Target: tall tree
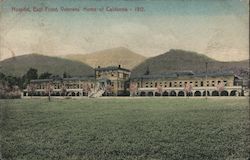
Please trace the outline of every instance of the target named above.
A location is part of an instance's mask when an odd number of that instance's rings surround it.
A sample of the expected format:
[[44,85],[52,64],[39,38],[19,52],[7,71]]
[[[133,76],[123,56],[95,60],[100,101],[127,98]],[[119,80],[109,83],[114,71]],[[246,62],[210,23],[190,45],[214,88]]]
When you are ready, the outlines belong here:
[[49,79],[50,78],[52,74],[48,72],[46,72],[42,73],[39,77],[39,79]]
[[150,74],[150,70],[148,65],[144,74],[145,75],[149,75]]
[[0,72],[0,80],[4,80],[5,78],[5,74]]
[[38,77],[37,69],[31,68],[27,71],[26,76],[27,80],[29,81],[33,79],[37,79]]
[[37,79],[38,78],[37,69],[31,68],[26,72],[27,73],[23,75],[22,80],[23,84],[22,88],[25,88],[30,82],[30,80],[35,79]]
[[67,74],[69,73],[64,72],[63,74],[63,78],[71,78],[71,75]]

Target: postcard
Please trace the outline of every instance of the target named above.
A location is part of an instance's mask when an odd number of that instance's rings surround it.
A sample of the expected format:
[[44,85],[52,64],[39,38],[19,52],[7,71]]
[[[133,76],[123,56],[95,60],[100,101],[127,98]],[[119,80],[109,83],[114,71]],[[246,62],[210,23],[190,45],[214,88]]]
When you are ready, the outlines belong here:
[[50,160],[54,159],[71,160],[85,160],[138,159],[142,160],[161,159],[183,159],[198,160],[202,159],[225,160],[238,159],[246,160],[250,159],[250,151],[249,58],[249,0],[70,0],[0,0],[0,153],[0,159],[5,160]]

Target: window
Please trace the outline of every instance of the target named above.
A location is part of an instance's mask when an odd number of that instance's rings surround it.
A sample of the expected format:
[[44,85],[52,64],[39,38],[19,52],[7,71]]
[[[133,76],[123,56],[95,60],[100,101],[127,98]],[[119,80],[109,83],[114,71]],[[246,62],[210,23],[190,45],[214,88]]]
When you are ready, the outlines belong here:
[[200,85],[202,88],[204,84],[203,85],[203,81],[202,82],[201,80]]
[[195,81],[195,87],[198,87],[198,81]]
[[169,87],[172,87],[172,82],[169,82]]
[[123,73],[118,73],[119,77],[119,78],[123,78]]
[[227,82],[228,81],[224,80],[224,86],[227,86]]
[[215,81],[212,81],[212,86],[215,86],[215,83],[214,85]]
[[209,81],[207,81],[207,86],[209,86]]
[[179,87],[182,87],[182,82],[179,82]]
[[155,82],[155,87],[157,87],[157,82]]
[[177,82],[174,82],[174,87],[177,87]]

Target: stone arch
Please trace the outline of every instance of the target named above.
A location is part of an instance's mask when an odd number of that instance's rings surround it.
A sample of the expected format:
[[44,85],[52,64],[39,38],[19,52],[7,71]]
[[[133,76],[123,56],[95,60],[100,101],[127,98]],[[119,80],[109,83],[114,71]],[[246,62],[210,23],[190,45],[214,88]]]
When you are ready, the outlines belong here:
[[[203,91],[202,95],[205,96],[206,96],[206,91]],[[207,92],[207,96],[210,96],[210,92],[208,90]]]
[[142,91],[140,94],[140,96],[146,96],[146,92]]
[[77,92],[76,96],[80,96],[80,92]]
[[185,95],[184,91],[179,91],[178,94],[178,96],[185,96]]
[[170,96],[176,96],[176,93],[173,89],[170,93]]
[[66,93],[64,92],[60,92],[60,96],[66,96]]
[[195,91],[194,96],[201,96],[201,92],[199,91]]
[[76,96],[75,92],[72,92],[71,94],[72,96]]
[[153,96],[153,92],[151,91],[149,91],[147,95],[148,96]]
[[212,91],[212,96],[219,96],[219,92],[217,91]]
[[60,92],[56,92],[56,96],[60,96]]
[[226,90],[220,92],[222,93],[219,95],[224,96],[228,96],[228,91],[224,91]]
[[[51,92],[51,96],[56,96],[57,94],[57,92]],[[60,95],[60,94],[59,93],[59,95]]]
[[187,92],[186,95],[189,96],[193,96],[193,93],[191,92]]
[[236,90],[232,90],[230,93],[230,96],[236,96],[237,95],[237,91]]
[[168,96],[168,92],[166,91],[164,91],[162,95],[163,96]]
[[155,96],[161,96],[161,93],[157,92],[155,92]]

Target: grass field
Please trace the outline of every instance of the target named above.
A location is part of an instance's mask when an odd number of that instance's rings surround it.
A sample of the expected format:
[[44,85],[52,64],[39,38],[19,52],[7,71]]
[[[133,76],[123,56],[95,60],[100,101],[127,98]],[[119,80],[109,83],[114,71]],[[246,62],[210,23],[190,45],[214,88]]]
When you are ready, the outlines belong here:
[[70,160],[86,159],[90,160],[94,159],[107,160],[116,159],[139,159],[143,160],[152,159],[188,159],[192,160],[201,159],[247,159],[250,150],[249,141],[249,134],[248,103],[247,99],[206,99],[164,98],[140,98],[128,99],[69,99],[65,100],[53,99],[51,103],[44,99],[1,100],[1,124],[0,128],[1,136],[1,153],[2,159],[35,160],[65,159]]

